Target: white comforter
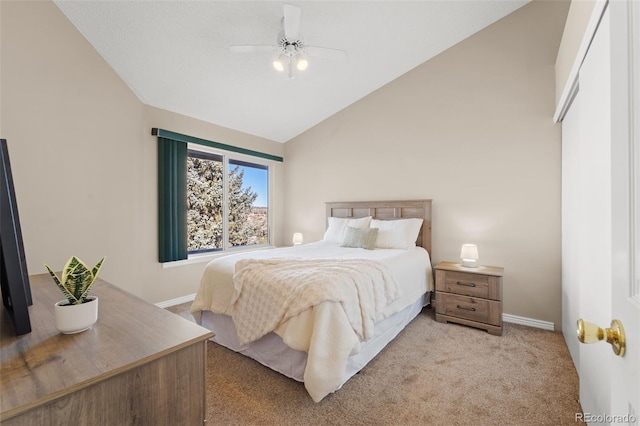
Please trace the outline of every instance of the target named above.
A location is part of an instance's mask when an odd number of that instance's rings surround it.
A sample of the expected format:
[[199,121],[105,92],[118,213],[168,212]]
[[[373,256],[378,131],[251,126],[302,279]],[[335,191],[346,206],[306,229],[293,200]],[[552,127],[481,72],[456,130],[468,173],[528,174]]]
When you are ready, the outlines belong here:
[[274,330],[288,319],[323,302],[335,302],[340,303],[354,331],[362,342],[368,340],[374,335],[374,322],[383,309],[398,298],[401,293],[400,288],[386,266],[378,261],[362,259],[292,259],[242,259],[236,263],[236,272],[234,276],[233,317],[240,344],[245,344],[256,340]]
[[[427,291],[433,290],[430,261],[427,251],[421,248],[406,250],[384,249],[369,250],[339,247],[338,243],[320,242],[300,246],[239,253],[221,257],[210,262],[203,273],[201,284],[191,309],[194,317],[199,318],[202,310],[234,316],[234,285],[233,278],[236,262],[242,259],[304,258],[309,259],[366,259],[379,261],[387,267],[391,276],[400,286],[400,292],[394,300],[376,311],[375,320],[381,320],[409,305]],[[345,367],[348,357],[358,352],[362,341],[353,327],[340,302],[324,301],[293,316],[278,325],[274,330],[289,347],[308,353],[304,377],[305,387],[314,401],[318,402],[328,394],[335,391],[344,383]]]

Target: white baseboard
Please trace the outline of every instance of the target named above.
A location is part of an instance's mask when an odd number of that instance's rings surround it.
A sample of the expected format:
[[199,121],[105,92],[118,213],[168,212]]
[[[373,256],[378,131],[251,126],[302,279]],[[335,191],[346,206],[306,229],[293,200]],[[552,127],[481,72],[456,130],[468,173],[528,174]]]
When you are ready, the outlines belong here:
[[507,322],[522,325],[538,328],[551,331],[555,331],[554,323],[540,320],[523,317],[507,314],[503,314],[503,322]]
[[190,302],[194,300],[196,293],[188,295],[166,301],[157,303],[155,305],[163,309],[172,306],[184,303]]

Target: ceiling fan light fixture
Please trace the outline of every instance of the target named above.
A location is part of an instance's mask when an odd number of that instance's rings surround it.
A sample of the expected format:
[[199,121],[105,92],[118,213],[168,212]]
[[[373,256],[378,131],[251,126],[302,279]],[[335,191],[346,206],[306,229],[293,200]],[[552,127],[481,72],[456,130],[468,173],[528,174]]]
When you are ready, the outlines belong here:
[[280,54],[278,58],[274,59],[273,63],[272,63],[274,68],[278,71],[280,72],[284,71],[285,63],[287,62],[286,58],[284,54]]
[[298,70],[302,71],[306,70],[308,66],[308,62],[305,56],[301,54],[297,56],[296,61],[296,66]]
[[234,52],[271,52],[272,56],[272,66],[279,72],[284,72],[286,70],[289,78],[294,80],[297,72],[301,72],[307,70],[309,65],[306,54],[320,51],[330,55],[343,57],[346,53],[344,50],[334,48],[315,46],[309,46],[305,45],[300,29],[301,8],[297,6],[285,4],[283,16],[281,20],[282,30],[278,33],[275,45],[234,45],[229,48]]

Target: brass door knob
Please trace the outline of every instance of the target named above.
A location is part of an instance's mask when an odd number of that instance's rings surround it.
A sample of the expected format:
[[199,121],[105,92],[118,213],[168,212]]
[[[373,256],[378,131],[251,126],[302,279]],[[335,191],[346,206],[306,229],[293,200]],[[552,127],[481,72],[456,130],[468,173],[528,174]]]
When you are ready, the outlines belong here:
[[579,319],[577,322],[577,334],[578,340],[582,343],[595,343],[604,340],[611,344],[614,354],[620,356],[624,356],[626,345],[625,333],[621,322],[616,319],[612,320],[610,328],[603,329],[590,322]]

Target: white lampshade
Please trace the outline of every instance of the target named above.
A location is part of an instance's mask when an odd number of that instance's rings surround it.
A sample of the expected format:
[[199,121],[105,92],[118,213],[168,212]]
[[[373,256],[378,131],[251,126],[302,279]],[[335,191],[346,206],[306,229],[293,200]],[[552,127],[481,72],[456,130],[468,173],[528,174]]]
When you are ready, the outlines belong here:
[[302,71],[306,70],[308,66],[308,62],[306,58],[301,54],[299,54],[296,58],[296,66],[298,70]]
[[294,245],[298,245],[303,243],[303,234],[301,233],[295,233],[294,232],[292,241]]
[[477,260],[479,259],[477,246],[474,244],[463,244],[461,250],[460,258],[461,258],[463,266],[468,267],[477,267]]
[[284,71],[285,63],[287,62],[286,57],[283,53],[280,56],[275,59],[274,60],[272,64],[276,70],[281,72]]

